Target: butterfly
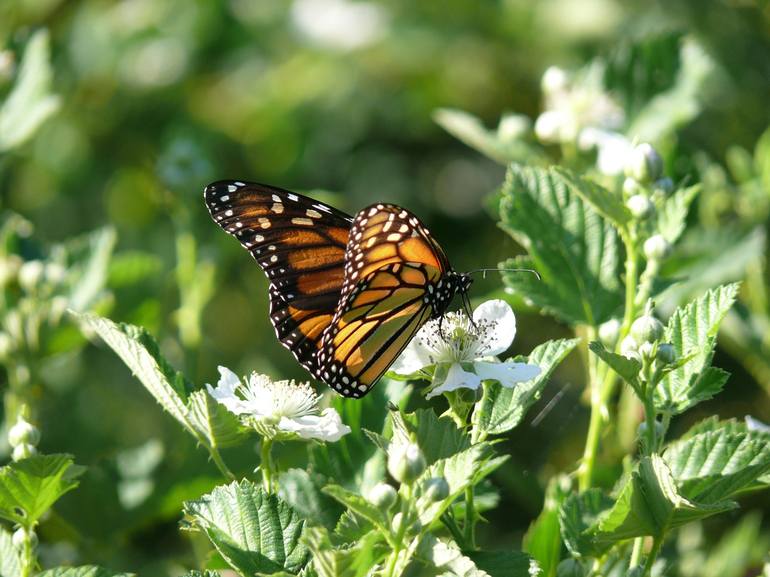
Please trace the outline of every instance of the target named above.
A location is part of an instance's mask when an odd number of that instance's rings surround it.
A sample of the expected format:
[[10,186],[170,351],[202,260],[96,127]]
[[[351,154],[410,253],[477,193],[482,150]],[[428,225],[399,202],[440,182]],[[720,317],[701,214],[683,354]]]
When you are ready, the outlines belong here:
[[359,211],[354,217],[308,197],[268,185],[235,181],[217,181],[204,188],[204,201],[214,221],[248,250],[269,279],[270,318],[278,339],[312,375],[345,397],[363,397],[390,366],[425,322],[443,315],[455,294],[460,293],[466,303],[471,278],[452,269],[443,250],[420,220],[410,211],[392,204],[378,203]]

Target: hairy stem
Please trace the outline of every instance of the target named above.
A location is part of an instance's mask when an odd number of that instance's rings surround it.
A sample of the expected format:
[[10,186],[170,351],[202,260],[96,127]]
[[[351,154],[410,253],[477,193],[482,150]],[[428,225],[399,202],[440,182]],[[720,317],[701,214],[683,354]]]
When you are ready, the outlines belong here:
[[270,493],[274,491],[273,483],[271,451],[273,442],[274,441],[264,438],[261,447],[261,460],[260,467],[262,475],[263,486],[266,492]]
[[220,454],[217,447],[212,446],[208,448],[212,460],[215,464],[224,477],[230,481],[235,480],[235,476],[230,470],[225,463]]
[[646,559],[643,571],[642,577],[647,577],[651,575],[651,571],[655,561],[659,553],[663,540],[663,535],[654,538],[653,544],[651,549]]
[[475,512],[473,488],[472,486],[465,489],[465,511],[464,534],[464,539],[467,547],[468,547],[472,550],[476,550],[475,535]]

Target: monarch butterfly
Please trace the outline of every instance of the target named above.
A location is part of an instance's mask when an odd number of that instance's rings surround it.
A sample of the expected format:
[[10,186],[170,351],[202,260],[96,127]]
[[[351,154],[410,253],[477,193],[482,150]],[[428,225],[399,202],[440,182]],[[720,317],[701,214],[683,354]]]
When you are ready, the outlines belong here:
[[213,220],[249,251],[269,279],[270,317],[278,339],[312,375],[346,397],[363,397],[398,356],[426,320],[443,316],[456,292],[466,300],[471,278],[452,269],[444,252],[419,219],[409,211],[396,205],[380,203],[365,208],[352,217],[330,206],[307,197],[268,185],[235,181],[218,181],[204,188],[204,200]]

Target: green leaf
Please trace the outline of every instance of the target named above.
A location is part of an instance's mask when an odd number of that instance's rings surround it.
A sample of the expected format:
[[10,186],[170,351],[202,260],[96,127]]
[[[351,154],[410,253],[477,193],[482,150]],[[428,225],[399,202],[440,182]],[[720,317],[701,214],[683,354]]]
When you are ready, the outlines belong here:
[[634,389],[639,390],[638,376],[641,370],[642,366],[638,360],[608,351],[604,347],[599,341],[592,341],[589,345],[589,349],[603,361],[626,382],[631,385]]
[[333,536],[343,543],[354,543],[369,533],[374,529],[373,525],[365,519],[356,515],[349,510],[345,510],[340,517],[334,530]]
[[[511,138],[501,137],[500,132],[487,129],[478,118],[460,110],[445,108],[436,110],[433,114],[434,121],[452,135],[469,146],[501,164],[506,164],[512,161],[524,161],[534,155],[534,150],[521,138]],[[529,119],[522,115],[509,115],[501,120],[501,124],[515,122],[520,125],[522,136],[529,131]]]
[[597,544],[608,543],[643,536],[663,537],[670,529],[735,508],[736,504],[728,500],[708,503],[697,503],[687,499],[678,492],[671,472],[662,458],[656,454],[643,458],[624,486],[613,508],[599,519],[587,532]]
[[338,485],[328,485],[323,488],[324,493],[334,498],[346,508],[380,528],[387,530],[389,523],[384,511],[377,507],[362,496],[349,491]]
[[49,33],[45,30],[40,30],[34,34],[28,42],[14,86],[0,107],[0,153],[18,147],[30,139],[42,124],[46,120],[59,108],[60,98],[52,93],[52,79],[53,73],[50,61]]
[[28,529],[32,529],[39,519],[61,496],[77,487],[78,483],[75,479],[84,472],[84,468],[74,465],[72,456],[64,454],[38,455],[12,463],[0,468],[0,517],[16,523]]
[[702,566],[698,577],[741,577],[753,573],[749,570],[759,564],[770,549],[770,535],[762,531],[762,513],[754,510],[735,523],[723,534],[715,545],[709,548],[708,556]]
[[655,406],[659,411],[677,414],[702,401],[710,398],[721,389],[728,376],[724,371],[709,366],[713,355],[719,325],[736,298],[739,284],[729,284],[709,291],[700,298],[675,311],[668,323],[663,340],[673,344],[677,357],[693,354],[689,361],[664,376],[655,391]]
[[68,264],[68,279],[70,283],[68,301],[68,306],[75,311],[85,311],[89,309],[101,298],[107,279],[107,271],[116,241],[117,236],[113,227],[104,227],[78,239],[67,248],[73,254],[81,253],[81,257]]
[[13,544],[11,534],[0,526],[0,577],[22,577],[22,562],[19,552]]
[[663,457],[677,482],[681,494],[689,499],[707,503],[712,503],[730,498],[739,492],[759,485],[758,480],[770,470],[770,434],[755,432],[732,432],[728,426],[716,430],[699,433],[673,443],[666,448]]
[[561,555],[562,543],[559,520],[559,513],[563,503],[569,492],[570,480],[561,474],[551,478],[546,489],[543,509],[527,530],[523,540],[523,550],[535,559],[542,571],[542,577],[555,577]]
[[594,524],[601,514],[610,508],[613,504],[612,500],[599,489],[590,489],[579,494],[573,493],[564,500],[559,513],[559,522],[563,540],[567,548],[575,557],[596,556],[602,553],[606,547],[601,547],[595,543],[592,535],[587,534],[587,530]]
[[467,434],[459,430],[450,417],[438,417],[434,411],[429,409],[419,409],[413,413],[402,415],[410,431],[414,432],[417,443],[422,451],[428,465],[433,463],[440,459],[446,458],[470,447],[470,439]]
[[[77,567],[60,567],[46,570],[36,574],[36,577],[131,577],[136,574],[131,573],[115,572],[98,566],[90,565]],[[204,575],[199,572],[198,575]]]
[[679,189],[666,199],[663,202],[656,212],[657,223],[656,230],[660,234],[672,245],[678,240],[685,227],[687,217],[691,203],[699,193],[701,189],[701,185],[695,185],[685,188]]
[[247,576],[256,572],[272,573],[283,570],[296,574],[306,563],[309,555],[308,549],[300,542],[305,523],[296,512],[276,495],[265,493],[263,489],[250,481],[244,480],[218,487],[198,500],[185,502],[184,513],[191,518],[191,528],[198,529],[204,532],[221,555],[234,569]]
[[[181,577],[221,577],[217,571],[213,571],[205,570],[206,571],[190,570]],[[281,574],[273,574],[279,576]]]
[[482,398],[476,403],[472,416],[473,430],[472,434],[474,441],[483,440],[489,435],[499,435],[511,430],[519,424],[531,406],[537,401],[555,369],[574,348],[580,339],[559,339],[544,343],[536,347],[528,357],[516,357],[515,362],[525,362],[539,366],[542,372],[535,378],[518,384],[512,388],[503,387],[497,383],[484,383]]
[[587,203],[598,213],[621,229],[625,227],[632,219],[631,213],[624,203],[621,195],[614,193],[600,185],[578,175],[568,169],[561,167],[553,167],[553,173],[560,178],[570,191],[578,196]]
[[613,227],[572,192],[560,174],[553,170],[524,167],[514,164],[509,169],[500,204],[501,226],[529,252],[529,259],[516,259],[507,262],[502,266],[530,266],[540,273],[543,281],[538,281],[528,274],[504,273],[503,278],[507,287],[527,302],[568,323],[596,326],[612,317],[621,305],[622,300],[618,275],[618,237]]
[[479,568],[470,558],[465,556],[456,545],[438,539],[431,534],[427,534],[422,539],[417,550],[417,557],[436,569],[448,571],[454,577],[494,577],[489,573]]
[[313,525],[321,525],[327,528],[334,528],[343,510],[334,499],[321,492],[321,488],[326,484],[326,480],[323,476],[311,473],[299,468],[293,468],[280,474],[279,483],[279,496],[287,503],[301,516]]
[[543,575],[538,563],[527,554],[519,551],[473,551],[466,554],[476,565],[480,569],[486,572],[492,577],[538,577]]
[[114,322],[108,319],[91,314],[73,313],[84,328],[95,332],[108,344],[164,409],[210,450],[235,445],[247,438],[247,429],[242,426],[236,417],[215,401],[203,390],[193,391],[193,385],[163,357],[155,340],[145,329],[128,324]]
[[338,548],[332,547],[327,530],[316,527],[308,527],[303,538],[303,542],[312,554],[312,563],[319,577],[363,577],[369,574],[371,569],[382,559],[386,550],[380,541],[380,535],[376,532],[371,532],[350,547]]
[[[585,566],[586,562],[575,559],[565,559],[557,566],[555,575],[558,577],[584,577],[589,575],[589,569]],[[630,577],[629,575],[625,575],[625,577]]]

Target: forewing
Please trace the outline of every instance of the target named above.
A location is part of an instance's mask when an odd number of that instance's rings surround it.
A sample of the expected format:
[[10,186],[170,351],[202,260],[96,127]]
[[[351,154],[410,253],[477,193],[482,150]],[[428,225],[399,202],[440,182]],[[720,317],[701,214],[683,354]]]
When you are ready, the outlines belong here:
[[344,279],[344,261],[352,220],[350,216],[316,200],[278,188],[261,184],[236,181],[218,181],[204,188],[204,199],[214,221],[227,232],[235,237],[251,254],[270,280],[270,317],[279,339],[295,356],[302,365],[312,370],[313,359],[321,334],[331,320],[339,302]]

